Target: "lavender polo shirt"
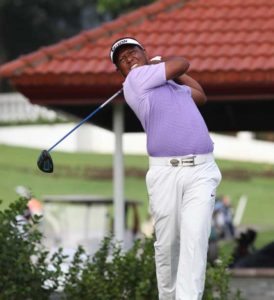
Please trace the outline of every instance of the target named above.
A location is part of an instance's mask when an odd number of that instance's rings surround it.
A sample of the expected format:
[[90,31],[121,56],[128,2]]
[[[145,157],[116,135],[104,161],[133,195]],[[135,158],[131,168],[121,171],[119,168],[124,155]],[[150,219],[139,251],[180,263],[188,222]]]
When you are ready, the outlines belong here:
[[124,83],[123,90],[126,101],[140,121],[147,135],[147,151],[149,155],[154,157],[173,156],[180,156],[192,154],[203,154],[213,152],[213,144],[208,132],[207,127],[191,95],[191,88],[185,85],[179,85],[171,80],[166,81],[165,68],[165,62],[157,64],[148,65],[137,67],[130,71]]

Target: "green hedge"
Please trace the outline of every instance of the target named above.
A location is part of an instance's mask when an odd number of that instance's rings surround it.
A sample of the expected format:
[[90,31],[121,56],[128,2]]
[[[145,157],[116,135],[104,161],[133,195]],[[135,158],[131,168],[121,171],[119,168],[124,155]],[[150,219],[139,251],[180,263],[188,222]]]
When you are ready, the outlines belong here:
[[78,249],[66,278],[66,283],[64,289],[65,299],[75,300],[80,299],[113,300],[135,299],[138,300],[144,299],[150,300],[157,299],[157,293],[156,278],[153,254],[153,245],[151,240],[147,239],[143,241],[137,240],[131,250],[123,253],[120,246],[114,243],[112,239],[108,237],[103,240],[101,247],[97,253],[90,259],[85,254],[84,250],[81,248]]
[[[66,278],[66,283],[64,289],[65,300],[75,300],[79,299],[86,300],[94,299],[99,300],[125,300],[129,299],[140,300],[157,300],[158,298],[154,258],[154,243],[153,239],[137,240],[132,249],[127,252],[123,253],[120,246],[114,243],[112,239],[108,237],[103,240],[101,247],[93,258],[89,259],[86,255],[85,251],[80,247],[77,252],[72,263]],[[229,288],[230,274],[227,268],[230,259],[222,257],[213,265],[208,264],[204,295],[203,300],[231,300],[242,299],[238,290],[234,295]]]
[[[154,300],[158,299],[155,269],[153,239],[137,240],[132,248],[128,252],[123,252],[119,244],[115,243],[111,237],[107,237],[103,240],[100,248],[93,257],[89,257],[83,248],[79,247],[70,265],[68,272],[64,273],[61,268],[61,264],[65,261],[65,257],[60,249],[50,257],[48,251],[42,247],[42,235],[39,230],[39,218],[31,218],[26,222],[17,217],[25,214],[27,201],[24,199],[20,199],[0,213],[0,300],[43,299],[49,299],[53,292],[62,289],[61,298],[65,300]],[[227,270],[228,260],[223,259],[218,261],[214,266],[208,264],[204,296],[203,300],[232,300],[241,299],[239,294],[232,294],[229,287],[230,276]]]
[[[59,278],[62,276],[60,267],[64,257],[61,251],[57,252],[50,258],[48,252],[41,245],[42,235],[38,229],[39,217],[30,218],[27,222],[22,216],[27,213],[27,199],[21,199],[10,205],[8,209],[0,212],[0,300],[7,300],[49,299],[50,294],[58,288],[59,284]],[[49,264],[53,267],[49,269]]]

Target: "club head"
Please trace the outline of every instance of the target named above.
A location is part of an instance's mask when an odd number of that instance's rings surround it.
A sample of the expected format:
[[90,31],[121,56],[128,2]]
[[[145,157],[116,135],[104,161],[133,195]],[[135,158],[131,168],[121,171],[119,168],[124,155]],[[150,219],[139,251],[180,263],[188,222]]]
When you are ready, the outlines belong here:
[[42,171],[48,173],[52,173],[53,171],[53,162],[51,157],[48,151],[47,150],[43,150],[38,158],[37,163],[38,168]]

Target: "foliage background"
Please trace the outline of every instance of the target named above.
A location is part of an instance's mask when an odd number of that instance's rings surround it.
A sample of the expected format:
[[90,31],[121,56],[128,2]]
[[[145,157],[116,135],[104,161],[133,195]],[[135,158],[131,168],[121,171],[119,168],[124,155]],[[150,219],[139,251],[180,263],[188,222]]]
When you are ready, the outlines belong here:
[[[0,212],[0,225],[1,229],[0,236],[0,300],[9,300],[27,299],[32,300],[40,299],[45,300],[52,299],[53,293],[59,291],[62,299],[71,300],[81,299],[86,300],[94,299],[99,300],[125,300],[129,299],[142,300],[158,300],[154,256],[153,238],[136,240],[133,247],[128,251],[123,251],[119,244],[115,243],[111,236],[104,239],[99,250],[91,258],[80,245],[66,271],[61,267],[66,259],[61,248],[51,255],[42,245],[42,235],[39,229],[39,217],[27,214],[27,200],[22,198],[17,201],[11,203],[8,209]],[[239,300],[238,295],[231,294],[229,283],[230,276],[227,272],[227,262],[223,260],[214,266],[208,265],[205,289],[204,300]]]
[[[64,257],[60,250],[53,255],[48,257],[48,251],[41,247],[41,243],[42,233],[38,230],[39,218],[35,217],[27,221],[23,216],[26,212],[27,199],[20,199],[12,203],[5,211],[0,211],[0,279],[0,300],[39,299],[44,300],[49,299],[50,294],[58,288],[60,275],[62,274],[61,269],[61,263]],[[51,264],[51,270],[49,267]]]

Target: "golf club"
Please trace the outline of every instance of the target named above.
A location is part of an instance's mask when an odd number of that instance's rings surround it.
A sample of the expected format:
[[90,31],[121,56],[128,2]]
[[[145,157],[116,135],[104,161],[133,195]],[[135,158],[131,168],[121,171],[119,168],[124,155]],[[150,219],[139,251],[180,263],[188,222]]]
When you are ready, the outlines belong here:
[[100,110],[116,97],[121,93],[123,89],[121,89],[118,91],[112,96],[108,99],[92,112],[85,118],[73,128],[65,135],[52,146],[47,150],[43,150],[38,158],[37,163],[38,168],[42,171],[48,173],[52,173],[54,168],[53,161],[51,157],[50,152],[51,151],[60,143],[84,123],[91,118]]

